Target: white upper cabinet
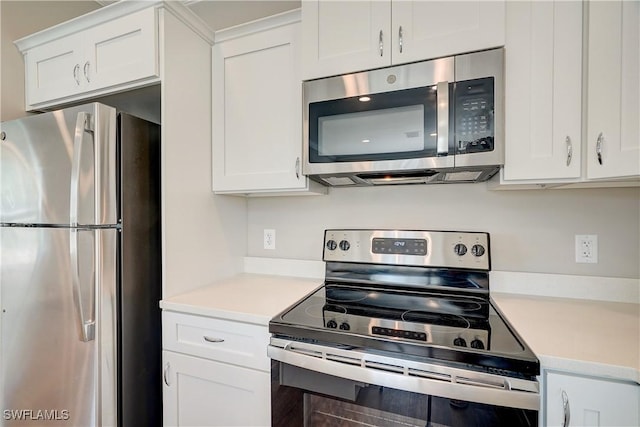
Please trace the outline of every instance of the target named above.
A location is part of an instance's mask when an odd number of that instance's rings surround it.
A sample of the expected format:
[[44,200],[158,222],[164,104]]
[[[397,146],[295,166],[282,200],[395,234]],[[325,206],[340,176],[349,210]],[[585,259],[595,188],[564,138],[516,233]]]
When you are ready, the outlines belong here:
[[[100,22],[97,18],[92,20],[83,17],[16,41],[17,45],[25,57],[25,68],[26,102],[27,110],[39,109],[145,84],[159,80],[159,58],[157,9],[153,6],[117,17],[105,17],[106,22]],[[136,4],[132,2],[132,6],[139,8],[145,3]],[[87,16],[99,17],[98,12]]]
[[[213,191],[219,193],[239,194],[304,192],[317,187],[302,174],[302,90],[300,74],[299,47],[300,33],[299,10],[256,22],[251,25],[216,32],[216,43],[213,48]],[[318,185],[320,192],[326,192],[325,188]]]
[[550,2],[507,2],[505,118],[505,163],[500,184],[526,184],[576,187],[637,185],[640,171],[640,3],[636,1],[558,1]]
[[302,2],[303,47],[303,80],[359,71],[500,46],[504,45],[505,29],[505,1],[407,1],[403,0],[341,1],[310,0]]
[[302,38],[303,42],[302,59],[304,80],[319,77],[341,74],[349,72],[383,67],[391,63],[391,1],[315,1],[302,1]]
[[507,2],[505,104],[505,155],[504,180],[577,179],[581,177],[582,51],[582,3],[577,1],[561,1],[552,2],[526,1],[518,2]]
[[392,64],[404,63],[503,46],[505,42],[505,1],[423,1],[391,0],[392,10]]
[[589,3],[587,115],[587,177],[591,179],[626,177],[640,177],[640,13],[640,2],[636,1],[594,1]]

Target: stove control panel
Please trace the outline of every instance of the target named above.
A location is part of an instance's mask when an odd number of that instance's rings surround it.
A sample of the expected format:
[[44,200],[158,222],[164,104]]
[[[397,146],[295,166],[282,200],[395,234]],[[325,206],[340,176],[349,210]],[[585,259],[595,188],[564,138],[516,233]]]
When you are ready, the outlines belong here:
[[483,270],[490,270],[489,241],[489,233],[479,232],[427,231],[402,230],[325,230],[323,261],[331,262],[345,262],[434,267],[465,268]]

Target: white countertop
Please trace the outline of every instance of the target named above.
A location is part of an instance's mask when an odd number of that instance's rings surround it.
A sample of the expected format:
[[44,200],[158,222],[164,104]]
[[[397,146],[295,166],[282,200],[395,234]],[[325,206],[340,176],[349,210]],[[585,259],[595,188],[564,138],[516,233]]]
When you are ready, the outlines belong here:
[[523,338],[540,360],[543,368],[554,369],[588,375],[612,378],[640,383],[640,305],[633,303],[627,303],[520,295],[500,293],[492,293],[492,299],[518,333]]
[[270,319],[321,285],[323,280],[316,279],[254,274],[241,274],[231,278],[222,280],[202,288],[162,300],[159,305],[162,309],[186,313],[263,325],[267,325]]
[[[541,361],[542,368],[558,370],[640,383],[640,304],[605,301],[526,295],[515,293],[492,292],[492,299]],[[199,289],[163,300],[160,304],[162,309],[267,326],[270,319],[321,285],[323,279],[244,273]]]

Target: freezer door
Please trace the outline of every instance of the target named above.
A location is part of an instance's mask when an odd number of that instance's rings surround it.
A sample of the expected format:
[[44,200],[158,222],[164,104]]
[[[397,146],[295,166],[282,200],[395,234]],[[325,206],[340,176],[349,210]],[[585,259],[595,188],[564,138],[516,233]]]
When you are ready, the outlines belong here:
[[[0,287],[2,307],[2,329],[1,340],[3,387],[2,411],[4,426],[82,426],[115,425],[117,416],[116,399],[117,357],[116,320],[116,236],[119,231],[112,229],[88,230],[24,227],[0,227]],[[95,339],[84,340],[80,307],[85,311],[85,321],[95,321]],[[77,240],[77,250],[74,256],[73,245]]]
[[115,224],[117,220],[116,195],[116,110],[98,103],[94,103],[6,122],[0,124],[0,223],[45,224]]

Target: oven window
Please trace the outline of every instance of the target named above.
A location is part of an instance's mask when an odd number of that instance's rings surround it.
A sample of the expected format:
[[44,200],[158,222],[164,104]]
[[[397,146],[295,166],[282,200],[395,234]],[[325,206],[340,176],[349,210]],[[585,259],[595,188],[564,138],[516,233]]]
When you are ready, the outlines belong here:
[[437,156],[437,93],[435,86],[375,94],[365,97],[354,97],[313,103],[309,104],[309,158],[311,163],[387,160]]

